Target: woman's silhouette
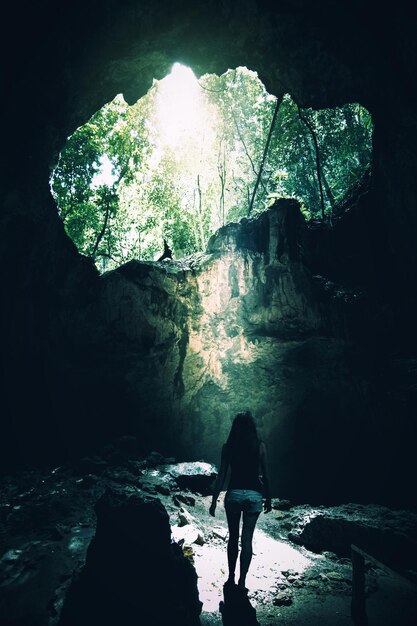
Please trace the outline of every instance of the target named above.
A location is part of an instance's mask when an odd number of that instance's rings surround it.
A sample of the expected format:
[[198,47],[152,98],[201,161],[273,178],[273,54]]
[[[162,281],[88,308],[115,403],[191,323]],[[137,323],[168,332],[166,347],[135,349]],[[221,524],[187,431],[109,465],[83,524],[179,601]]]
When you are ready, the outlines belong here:
[[227,473],[230,466],[230,479],[224,502],[229,530],[229,539],[227,549],[229,575],[226,585],[234,585],[235,579],[235,571],[238,554],[239,531],[241,515],[243,514],[243,520],[241,540],[240,573],[238,584],[238,589],[246,592],[245,582],[252,556],[252,539],[256,523],[263,506],[265,514],[271,510],[270,482],[268,474],[266,448],[264,443],[259,440],[255,422],[252,415],[248,410],[237,414],[233,421],[229,436],[222,449],[220,469],[214,487],[214,491],[209,512],[214,517],[218,497],[224,485]]

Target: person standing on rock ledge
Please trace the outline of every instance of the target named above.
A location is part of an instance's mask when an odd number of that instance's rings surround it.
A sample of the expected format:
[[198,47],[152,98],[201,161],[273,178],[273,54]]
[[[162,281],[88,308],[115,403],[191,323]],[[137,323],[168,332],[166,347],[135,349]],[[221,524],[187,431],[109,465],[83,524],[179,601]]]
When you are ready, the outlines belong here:
[[227,473],[230,466],[230,479],[224,502],[229,531],[229,537],[227,551],[229,575],[225,586],[235,586],[235,571],[239,548],[239,532],[241,515],[243,516],[240,563],[240,575],[237,586],[238,590],[246,593],[245,581],[252,557],[252,539],[256,523],[262,508],[266,514],[271,511],[270,483],[267,465],[266,445],[259,439],[254,418],[248,410],[237,414],[234,419],[227,441],[222,448],[220,469],[216,480],[211,504],[209,510],[210,515],[214,516],[219,495],[224,485]]
[[166,259],[173,259],[172,252],[172,251],[167,242],[165,238],[163,240],[164,245],[164,249],[163,253],[157,260],[157,262],[160,262]]

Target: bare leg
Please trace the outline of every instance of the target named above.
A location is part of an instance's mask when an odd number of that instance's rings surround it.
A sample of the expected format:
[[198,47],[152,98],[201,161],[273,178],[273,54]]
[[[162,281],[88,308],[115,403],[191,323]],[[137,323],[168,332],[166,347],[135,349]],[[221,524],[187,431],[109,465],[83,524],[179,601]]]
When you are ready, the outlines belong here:
[[231,512],[226,509],[226,514],[229,532],[229,537],[227,549],[229,576],[228,581],[234,582],[236,564],[238,555],[239,527],[241,513],[240,511],[234,512],[236,511]]
[[241,544],[242,548],[240,558],[240,576],[238,584],[239,587],[244,589],[245,585],[246,577],[252,557],[252,543],[253,535],[256,523],[260,513],[243,513],[243,522]]

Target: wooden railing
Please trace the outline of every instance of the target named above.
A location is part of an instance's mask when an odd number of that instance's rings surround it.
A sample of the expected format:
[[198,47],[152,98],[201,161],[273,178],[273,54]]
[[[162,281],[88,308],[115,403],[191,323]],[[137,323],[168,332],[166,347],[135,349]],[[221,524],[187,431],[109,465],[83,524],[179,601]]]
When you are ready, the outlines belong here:
[[417,587],[416,579],[407,572],[394,569],[363,550],[354,544],[351,544],[352,576],[352,590],[351,615],[356,626],[366,626],[368,623],[366,612],[365,579],[365,560],[370,562],[394,576],[399,578],[403,581],[412,586],[415,591]]

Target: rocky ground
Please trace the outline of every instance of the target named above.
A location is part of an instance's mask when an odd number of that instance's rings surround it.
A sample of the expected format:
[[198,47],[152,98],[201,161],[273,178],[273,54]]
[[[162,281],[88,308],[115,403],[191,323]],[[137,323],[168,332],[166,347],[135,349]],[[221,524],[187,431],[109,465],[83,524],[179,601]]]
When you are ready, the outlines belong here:
[[[404,554],[400,565],[411,579],[416,576],[417,532],[417,515],[407,511],[394,511],[382,506],[350,504],[334,507],[292,506],[290,502],[275,499],[272,513],[261,514],[254,536],[254,556],[247,582],[249,590],[247,599],[236,600],[234,594],[224,597],[223,587],[227,574],[226,546],[227,542],[227,526],[223,507],[220,502],[215,518],[209,516],[210,490],[216,469],[207,463],[176,463],[153,452],[145,460],[137,457],[132,440],[124,438],[95,457],[82,459],[78,463],[43,471],[28,471],[4,477],[1,481],[0,520],[0,623],[6,626],[58,626],[70,583],[83,569],[89,544],[95,533],[96,517],[94,506],[106,489],[122,490],[127,496],[139,493],[161,501],[169,516],[173,541],[180,545],[183,553],[196,568],[202,612],[200,618],[202,626],[258,624],[262,626],[304,624],[325,626],[350,624],[351,577],[350,542],[358,543],[374,552],[383,548],[386,555]],[[366,563],[367,612],[370,624],[406,626],[417,623],[417,588],[372,563]],[[160,594],[162,604],[165,595],[162,588]]]

